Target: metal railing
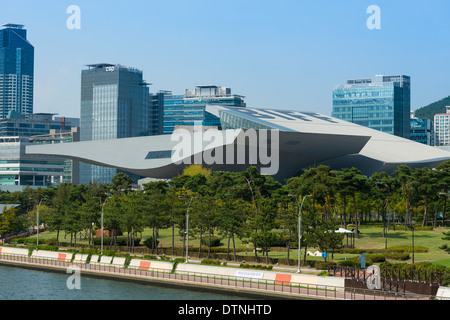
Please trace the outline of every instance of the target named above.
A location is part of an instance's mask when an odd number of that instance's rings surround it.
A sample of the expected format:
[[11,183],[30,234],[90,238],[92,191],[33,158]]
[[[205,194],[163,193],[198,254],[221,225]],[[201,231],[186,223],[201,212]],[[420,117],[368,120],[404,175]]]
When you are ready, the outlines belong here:
[[196,285],[204,285],[224,287],[249,291],[276,294],[287,294],[299,297],[324,299],[347,300],[429,300],[434,297],[424,295],[400,294],[366,289],[346,288],[328,285],[323,285],[293,282],[277,280],[260,279],[245,277],[186,271],[181,271],[173,273],[165,269],[150,268],[146,270],[130,266],[126,268],[102,263],[82,263],[63,261],[62,260],[5,253],[0,253],[0,261],[7,261],[37,265],[41,266],[62,267],[66,268],[74,266],[90,271],[138,277],[145,279],[157,279],[179,281]]

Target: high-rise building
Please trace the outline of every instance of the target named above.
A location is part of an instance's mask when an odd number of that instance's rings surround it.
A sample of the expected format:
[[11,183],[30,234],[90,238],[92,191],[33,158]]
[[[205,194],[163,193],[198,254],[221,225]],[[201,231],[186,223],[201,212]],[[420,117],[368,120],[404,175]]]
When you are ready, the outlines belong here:
[[29,137],[17,137],[0,137],[0,190],[11,191],[18,191],[23,190],[26,186],[35,187],[57,186],[64,175],[65,163],[65,159],[60,157],[41,155],[30,155],[25,152],[25,147],[36,143],[32,142],[33,138]]
[[27,33],[23,25],[13,24],[4,24],[0,32],[0,118],[5,118],[10,110],[25,114],[33,113],[33,96],[34,62],[34,48],[27,39]]
[[434,146],[435,142],[434,143],[435,135],[433,126],[433,122],[429,119],[423,119],[412,116],[410,120],[410,140],[411,140],[431,146]]
[[163,134],[164,109],[164,92],[159,92],[155,94],[150,93],[149,117],[149,135],[158,135]]
[[[71,127],[69,130],[67,127],[63,130],[58,130],[52,129],[48,134],[40,135],[33,136],[29,138],[29,142],[35,145],[40,144],[51,144],[68,143],[75,142],[79,141],[80,132],[79,127]],[[64,167],[62,176],[60,178],[59,183],[68,183],[79,184],[79,160],[63,159],[64,163]]]
[[72,128],[80,126],[80,118],[54,117],[56,114],[48,113],[41,113],[23,114],[10,110],[6,118],[0,120],[0,136],[13,136],[28,137],[36,135],[42,135],[49,134],[51,130],[57,130],[58,132],[65,131],[70,131]]
[[443,113],[435,114],[434,118],[435,134],[435,140],[436,146],[450,146],[450,106],[446,106],[446,113]]
[[[103,63],[99,64],[88,65],[88,69],[82,71],[81,82],[81,126],[80,141],[117,139],[122,138],[144,136],[149,135],[150,116],[149,111],[150,98],[148,84],[143,79],[143,72],[137,69],[120,65]],[[117,169],[88,165],[80,162],[80,183],[84,184],[95,181],[102,183],[109,183],[113,176],[117,173]]]
[[382,75],[378,75],[370,78],[350,79],[345,84],[339,86],[333,90],[333,107],[332,116],[336,118],[344,120],[398,136],[406,138],[410,138],[410,113],[411,109],[410,94],[410,77],[403,75],[386,76]]
[[231,94],[231,89],[227,87],[221,87],[214,85],[198,85],[193,89],[186,89],[184,95],[174,95],[169,91],[164,92],[164,134],[169,134],[173,132],[176,126],[192,126],[197,123],[201,123],[202,126],[209,127],[216,127],[220,128],[221,124],[219,118],[206,111],[206,105],[219,105],[235,107],[245,107],[244,97],[239,95]]

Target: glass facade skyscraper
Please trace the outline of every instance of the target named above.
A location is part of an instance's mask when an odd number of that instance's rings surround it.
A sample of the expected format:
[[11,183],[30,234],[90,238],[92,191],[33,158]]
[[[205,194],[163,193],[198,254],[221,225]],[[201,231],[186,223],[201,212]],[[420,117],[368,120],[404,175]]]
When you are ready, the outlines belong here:
[[410,138],[410,77],[404,75],[390,76],[378,75],[371,78],[353,79],[347,80],[347,83],[339,86],[333,90],[333,107],[332,116],[336,118],[344,120],[405,138]]
[[410,121],[411,131],[410,136],[410,140],[411,140],[431,146],[435,146],[434,137],[434,133],[433,122],[429,119],[422,119],[411,117]]
[[25,114],[33,113],[34,50],[34,48],[27,39],[27,33],[23,25],[11,24],[3,24],[4,28],[0,30],[0,118],[6,118],[10,110]]
[[205,110],[207,104],[216,105],[222,105],[234,107],[246,107],[243,96],[231,94],[231,89],[226,87],[221,87],[214,85],[198,85],[193,89],[186,89],[184,95],[174,95],[170,92],[164,92],[164,123],[163,134],[169,134],[174,131],[176,126],[193,126],[197,123],[207,127],[211,126],[221,128],[220,119]]
[[0,190],[19,191],[27,186],[36,187],[56,186],[61,182],[61,178],[64,174],[65,163],[65,159],[59,157],[42,155],[30,155],[25,152],[25,147],[34,144],[32,137],[0,137]]
[[[82,71],[81,90],[81,129],[80,140],[85,141],[114,139],[143,136],[149,135],[149,129],[150,117],[149,110],[150,98],[148,85],[143,79],[143,72],[134,68],[104,63],[102,64],[88,65],[89,69]],[[96,166],[80,163],[80,183],[85,184],[95,181],[102,183],[109,183],[113,176],[117,173],[117,169]]]

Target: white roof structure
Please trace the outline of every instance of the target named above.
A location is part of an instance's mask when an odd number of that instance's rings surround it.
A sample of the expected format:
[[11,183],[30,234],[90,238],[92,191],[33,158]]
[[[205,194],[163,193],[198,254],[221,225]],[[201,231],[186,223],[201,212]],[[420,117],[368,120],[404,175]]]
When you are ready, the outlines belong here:
[[48,145],[27,146],[26,153],[53,155],[82,161],[87,163],[116,168],[150,178],[161,179],[169,179],[178,174],[187,166],[194,163],[199,163],[214,170],[242,171],[251,166],[257,166],[263,174],[273,175],[276,179],[281,180],[300,174],[303,169],[323,164],[337,170],[347,167],[356,167],[368,176],[377,171],[392,172],[401,164],[417,167],[427,166],[434,167],[443,161],[450,160],[450,152],[445,150],[432,147],[355,124],[313,112],[306,112],[272,109],[243,108],[207,105],[206,111],[220,118],[222,130],[206,130],[196,127],[190,131],[186,130],[181,134],[177,130],[171,135],[166,135]]

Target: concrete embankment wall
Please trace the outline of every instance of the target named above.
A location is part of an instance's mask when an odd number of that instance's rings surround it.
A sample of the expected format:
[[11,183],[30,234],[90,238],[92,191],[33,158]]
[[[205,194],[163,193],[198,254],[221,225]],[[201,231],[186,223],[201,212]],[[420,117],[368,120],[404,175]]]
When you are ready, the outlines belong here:
[[211,274],[218,274],[233,277],[250,278],[274,281],[277,283],[287,285],[291,283],[300,283],[303,285],[308,284],[316,286],[330,286],[345,288],[345,278],[327,277],[322,277],[314,275],[304,274],[295,274],[286,272],[268,271],[262,271],[250,269],[234,268],[201,265],[195,264],[179,264],[176,271],[180,273],[185,272],[193,272]]
[[[338,291],[345,291],[345,279],[340,277],[323,277],[315,275],[284,272],[227,267],[202,265],[193,263],[179,263],[175,271],[179,274],[185,273],[203,275],[233,277],[249,280],[249,279],[273,281],[277,284],[289,285],[297,283],[303,285],[310,285],[314,287],[334,287]],[[40,250],[33,250],[31,257],[50,260],[66,262],[71,262],[75,264],[87,264],[88,254],[75,254],[64,252],[56,252]],[[161,272],[171,272],[173,268],[173,264],[168,261],[154,261],[139,259],[132,259],[127,267],[131,269],[150,270],[157,270]],[[89,264],[121,268],[125,267],[125,263],[126,259],[121,257],[115,257],[92,255]],[[16,255],[28,257],[29,253],[28,249],[8,247],[0,247],[0,254]],[[437,294],[437,298],[446,299],[450,299],[450,288],[446,287],[440,287]]]
[[[264,271],[248,269],[202,265],[193,263],[178,263],[176,270],[177,273],[193,273],[233,277],[275,281],[280,284],[287,285],[291,283],[297,283],[324,286],[344,287],[344,279],[332,277],[321,277],[313,275],[287,273],[272,271]],[[85,264],[87,260],[88,254],[76,254],[72,261],[73,254],[65,252],[56,252],[41,250],[33,250],[31,257],[59,261]],[[132,259],[128,267],[129,268],[145,270],[156,270],[168,272],[172,272],[173,264],[167,261],[153,261],[138,259]],[[119,257],[92,255],[89,263],[92,265],[98,265],[116,267],[124,267],[125,262],[125,258]],[[0,254],[8,254],[28,256],[28,250],[26,249],[7,247],[0,247]]]

